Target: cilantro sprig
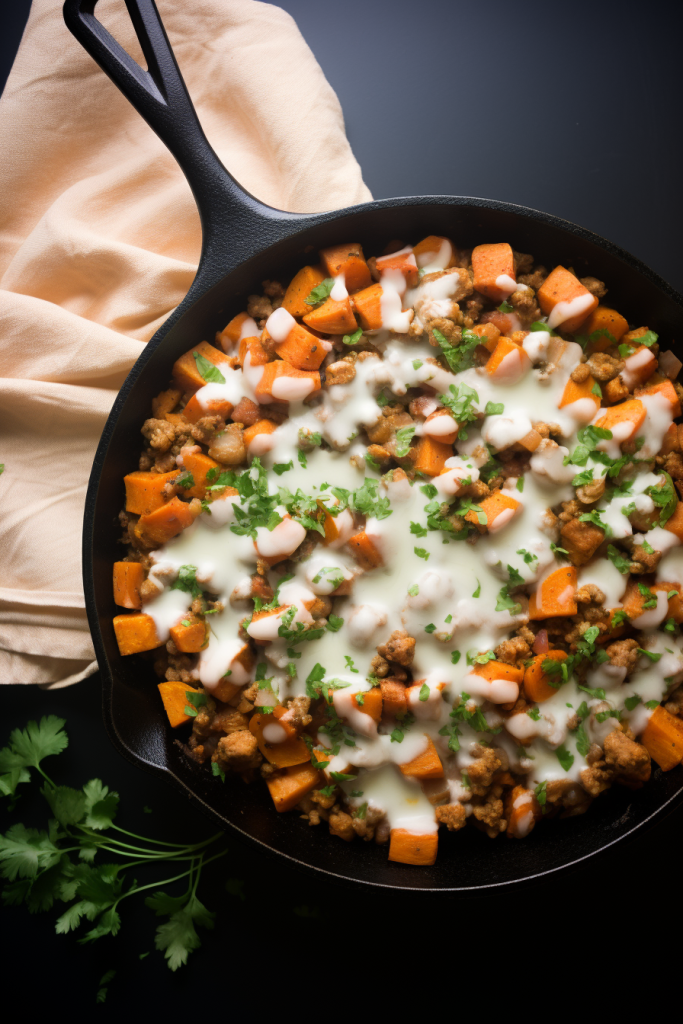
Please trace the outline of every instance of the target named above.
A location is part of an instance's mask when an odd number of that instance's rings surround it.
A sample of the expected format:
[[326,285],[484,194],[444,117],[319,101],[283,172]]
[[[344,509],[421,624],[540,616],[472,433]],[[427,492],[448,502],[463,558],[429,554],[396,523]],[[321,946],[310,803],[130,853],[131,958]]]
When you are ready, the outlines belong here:
[[[42,793],[52,814],[47,831],[16,823],[0,839],[0,873],[7,883],[2,893],[6,904],[25,905],[30,913],[47,912],[60,903],[67,906],[56,921],[56,934],[65,935],[89,922],[91,926],[78,941],[91,943],[105,936],[116,936],[121,926],[120,903],[131,896],[151,888],[155,890],[144,903],[164,920],[156,929],[155,944],[173,972],[186,963],[190,953],[202,944],[196,928],[212,929],[215,915],[202,904],[196,894],[203,866],[227,854],[227,848],[209,849],[223,837],[222,832],[195,844],[168,843],[132,833],[114,824],[120,797],[98,779],[91,779],[80,789],[56,784],[41,766],[46,757],[58,755],[69,745],[64,720],[51,715],[12,732],[8,745],[0,751],[0,795],[10,796],[12,810],[18,798],[17,787],[30,781],[33,770],[43,778]],[[172,865],[170,877],[142,885],[126,879],[125,870],[166,861]],[[157,887],[185,880],[186,890],[175,897]],[[103,1002],[107,990],[101,987],[96,1000]],[[99,984],[106,985],[114,973],[108,972]],[[97,861],[104,854],[106,862]]]

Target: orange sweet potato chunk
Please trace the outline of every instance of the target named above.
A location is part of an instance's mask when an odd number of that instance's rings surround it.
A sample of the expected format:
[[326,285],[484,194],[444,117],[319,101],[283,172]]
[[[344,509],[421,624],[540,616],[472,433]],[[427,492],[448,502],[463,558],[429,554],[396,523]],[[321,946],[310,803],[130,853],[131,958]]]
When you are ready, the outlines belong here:
[[362,568],[367,571],[371,569],[377,568],[383,564],[382,556],[372,541],[363,530],[349,539],[348,546],[351,551]]
[[184,709],[188,704],[187,693],[197,693],[202,692],[180,681],[168,681],[158,685],[163,705],[172,728],[176,728],[190,720],[190,716],[186,714]]
[[[550,685],[548,681],[549,677],[542,669],[543,662],[547,659],[554,661],[564,661],[567,657],[566,651],[558,650],[550,650],[545,654],[540,654],[535,656],[532,664],[528,666],[524,672],[524,691],[528,700],[538,703],[544,702],[558,693],[557,688]],[[552,677],[558,680],[562,677]]]
[[435,864],[438,847],[438,833],[417,834],[401,828],[391,829],[388,859],[393,862],[421,866],[429,866]]
[[337,300],[329,298],[320,306],[304,317],[304,323],[311,328],[325,334],[341,335],[354,333],[357,329],[357,325],[352,306],[351,300],[348,296],[342,300]]
[[[370,716],[374,721],[379,722],[382,714],[382,693],[380,687],[374,687],[372,690],[364,691],[359,695],[354,695],[353,699],[353,703],[357,710]],[[362,703],[357,699],[360,695]]]
[[552,617],[569,616],[577,614],[576,594],[577,584],[577,569],[573,566],[567,566],[556,570],[548,576],[539,585],[535,593],[531,594],[529,602],[529,619],[535,621]]
[[444,773],[443,767],[438,754],[431,738],[428,738],[428,743],[426,749],[409,762],[399,765],[400,770],[405,776],[426,779],[443,777]]
[[660,705],[655,708],[639,741],[646,747],[651,757],[663,771],[668,771],[680,764],[683,759],[683,720],[676,717]]
[[426,434],[419,439],[417,446],[417,459],[414,465],[414,470],[432,477],[440,475],[445,469],[446,460],[452,457],[454,453],[452,445],[437,440]]
[[359,243],[347,243],[326,248],[320,252],[321,261],[329,277],[335,277],[343,273],[345,278],[345,285],[348,292],[354,292],[369,286],[372,280],[369,269],[364,257],[362,248]]
[[207,342],[203,341],[189,350],[173,364],[173,377],[183,392],[195,392],[206,384],[197,367],[194,353],[197,352],[214,365],[227,362],[227,357],[224,353]]
[[305,301],[312,290],[323,282],[326,276],[322,268],[318,265],[303,267],[295,276],[287,288],[282,304],[285,309],[294,317],[303,317],[312,311],[313,307]]
[[309,393],[311,394],[320,389],[320,375],[318,371],[299,370],[286,360],[277,359],[265,365],[263,374],[255,389],[255,393],[260,402],[267,403],[274,401],[287,401],[278,395],[273,395],[273,388],[279,378],[307,379],[311,381],[313,385]]
[[581,331],[589,336],[597,331],[607,331],[611,337],[603,335],[590,342],[588,351],[603,351],[611,345],[619,342],[628,329],[628,323],[624,317],[615,310],[605,306],[598,305],[588,318]]
[[280,742],[274,743],[264,739],[264,729],[270,725],[279,725],[278,718],[273,714],[266,714],[256,713],[250,718],[249,729],[256,738],[260,751],[269,762],[279,768],[285,768],[310,762],[310,752],[304,740],[291,729],[287,730],[285,726],[279,726],[292,733]]
[[126,491],[126,511],[140,515],[146,515],[163,506],[166,502],[163,492],[166,483],[178,476],[177,470],[162,474],[145,471],[138,471],[128,474],[123,478]]
[[[646,413],[645,405],[637,399],[631,399],[606,409],[604,415],[597,421],[596,426],[614,432],[615,428],[619,428],[619,437],[620,443],[632,439],[645,421]],[[622,427],[625,423],[630,425],[627,433],[622,433]]]
[[159,640],[154,621],[149,615],[142,613],[136,613],[128,615],[118,615],[114,617],[113,622],[114,630],[121,655],[126,656],[154,649],[162,645],[163,641]]
[[188,504],[181,501],[177,497],[173,497],[170,501],[154,512],[141,516],[135,527],[135,533],[146,545],[151,547],[164,545],[194,521],[194,517],[190,511]]
[[[559,302],[570,302],[581,296],[590,295],[590,293],[574,274],[559,264],[548,276],[537,293],[537,299],[542,310],[548,316]],[[598,299],[592,295],[590,304],[580,313],[565,320],[558,326],[562,332],[572,333],[578,329],[598,306]]]
[[363,330],[376,330],[382,328],[382,321],[381,300],[383,292],[381,284],[375,283],[352,296],[352,305],[359,319]]
[[500,303],[509,296],[509,288],[501,288],[496,284],[497,278],[503,275],[515,280],[515,273],[513,251],[508,242],[482,244],[477,246],[472,250],[473,288],[493,301]]
[[300,324],[296,323],[284,341],[275,346],[277,354],[280,358],[287,361],[299,369],[304,370],[317,370],[327,354],[328,350],[317,336]]
[[309,762],[286,768],[283,773],[268,778],[266,782],[276,810],[281,813],[290,810],[309,792],[314,788],[323,786],[325,782],[324,774]]
[[[170,635],[178,650],[184,653],[197,653],[207,646],[209,637],[209,630],[204,622],[187,619],[179,622],[170,629]],[[190,625],[184,625],[184,621],[188,621]]]
[[114,600],[117,605],[129,609],[136,610],[141,608],[140,587],[144,578],[144,570],[141,563],[120,561],[114,563],[113,572],[113,580]]
[[191,473],[194,482],[192,487],[183,490],[186,497],[203,499],[206,495],[207,475],[211,470],[216,470],[219,474],[223,467],[217,462],[201,452],[191,452],[183,455],[184,471]]

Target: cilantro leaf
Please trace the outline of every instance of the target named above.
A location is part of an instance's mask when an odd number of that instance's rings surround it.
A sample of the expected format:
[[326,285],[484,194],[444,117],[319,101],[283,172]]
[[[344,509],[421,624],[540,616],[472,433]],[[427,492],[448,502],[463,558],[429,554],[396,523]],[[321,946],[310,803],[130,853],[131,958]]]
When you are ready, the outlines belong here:
[[61,854],[58,848],[46,832],[27,828],[22,824],[15,824],[8,829],[4,836],[0,836],[0,870],[3,876],[11,882],[18,878],[33,878],[41,871],[51,867],[59,861]]
[[573,754],[567,750],[563,744],[554,751],[562,768],[567,772],[571,769],[575,759]]
[[193,894],[184,907],[171,913],[168,921],[157,928],[155,945],[158,950],[163,951],[171,970],[174,971],[186,963],[189,953],[198,948],[201,944],[195,925],[209,929],[213,928],[215,915],[208,910]]
[[590,741],[583,723],[580,723],[576,731],[576,746],[579,754],[584,757],[586,756],[590,748]]
[[198,372],[206,383],[211,383],[226,384],[225,378],[216,365],[207,359],[198,351],[194,351],[193,354]]
[[86,783],[82,789],[85,796],[85,819],[84,823],[87,827],[97,830],[101,830],[110,827],[118,809],[119,797],[118,793],[112,791],[99,780],[95,778]]
[[623,555],[614,545],[609,545],[607,549],[607,554],[609,559],[621,574],[626,574],[630,573],[631,560]]
[[414,551],[415,555],[427,561],[430,557],[430,553],[426,549],[418,547],[414,547]]
[[678,496],[672,480],[669,474],[664,471],[663,475],[665,479],[663,483],[651,486],[646,489],[646,493],[650,496],[655,504],[661,508],[659,522],[659,526],[664,526],[674,513],[678,502]]
[[39,725],[34,721],[29,722],[24,730],[16,729],[11,733],[9,745],[0,751],[0,772],[10,772],[16,768],[39,767],[41,762],[45,757],[58,754],[68,746],[67,734],[63,732],[64,720],[53,715],[41,718]]
[[342,340],[343,344],[351,346],[355,345],[359,342],[361,338],[363,333],[362,328],[358,328],[356,331],[349,335],[343,335]]
[[469,368],[474,365],[473,352],[477,345],[481,343],[479,337],[467,328],[463,328],[459,346],[454,346],[438,329],[432,328],[432,334],[439,345],[451,371],[457,373]]
[[315,307],[319,306],[328,299],[334,285],[334,278],[325,278],[320,284],[313,288],[304,301],[308,305]]
[[411,521],[410,526],[410,533],[415,535],[421,537],[427,536],[428,532],[427,528],[423,527],[421,524]]
[[410,448],[410,443],[415,433],[416,428],[415,425],[408,425],[397,430],[396,435],[396,439],[395,458],[401,458],[406,457]]
[[499,592],[495,609],[497,611],[509,611],[510,615],[515,615],[522,611],[522,605],[509,595],[509,589],[510,585],[506,584]]

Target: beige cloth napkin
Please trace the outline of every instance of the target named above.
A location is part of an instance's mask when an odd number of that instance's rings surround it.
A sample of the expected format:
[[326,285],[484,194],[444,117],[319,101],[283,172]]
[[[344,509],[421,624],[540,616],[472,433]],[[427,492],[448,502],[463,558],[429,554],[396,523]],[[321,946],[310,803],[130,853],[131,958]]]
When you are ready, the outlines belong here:
[[[28,25],[0,105],[0,276],[0,460],[6,467],[0,479],[0,682],[68,685],[94,672],[96,665],[84,609],[80,555],[82,508],[94,451],[116,392],[143,347],[186,293],[195,274],[200,248],[200,225],[193,199],[181,172],[160,141],[66,29],[58,0],[34,0]],[[208,140],[237,179],[263,202],[289,211],[310,212],[337,208],[371,198],[346,138],[339,102],[290,16],[278,7],[249,0],[157,0],[159,10]],[[132,55],[145,65],[122,1],[100,0],[96,14]]]

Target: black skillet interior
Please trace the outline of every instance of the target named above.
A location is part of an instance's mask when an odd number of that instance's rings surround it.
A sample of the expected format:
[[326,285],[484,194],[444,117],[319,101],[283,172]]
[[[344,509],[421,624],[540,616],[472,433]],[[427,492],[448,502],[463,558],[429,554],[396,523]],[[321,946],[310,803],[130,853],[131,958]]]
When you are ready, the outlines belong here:
[[136,467],[141,427],[155,394],[168,383],[173,361],[196,341],[213,338],[265,278],[287,281],[319,247],[350,239],[360,241],[368,253],[381,252],[391,238],[413,242],[430,233],[452,236],[461,248],[500,237],[549,266],[559,262],[608,282],[611,303],[636,324],[648,324],[668,342],[683,333],[683,299],[649,269],[622,250],[578,227],[532,210],[484,200],[453,197],[423,197],[381,201],[333,213],[308,216],[289,215],[267,208],[243,192],[218,162],[199,127],[152,0],[125,0],[151,69],[143,73],[93,18],[94,0],[67,0],[64,10],[68,26],[174,152],[195,193],[203,223],[204,247],[197,277],[185,301],[150,342],[125,383],[107,423],[94,463],[86,504],[83,556],[86,604],[104,685],[104,716],[110,736],[121,753],[141,767],[163,774],[196,800],[217,823],[298,864],[336,878],[372,886],[443,892],[470,892],[536,878],[599,852],[683,799],[683,767],[666,774],[656,769],[652,781],[639,793],[621,789],[605,794],[584,817],[546,823],[522,843],[492,843],[474,829],[441,838],[439,858],[433,867],[418,869],[386,862],[386,848],[342,843],[292,815],[276,815],[265,787],[228,779],[224,784],[184,757],[164,721],[149,657],[120,658],[110,622],[117,611],[111,593],[111,564],[119,557],[117,512],[123,505],[122,476]]

